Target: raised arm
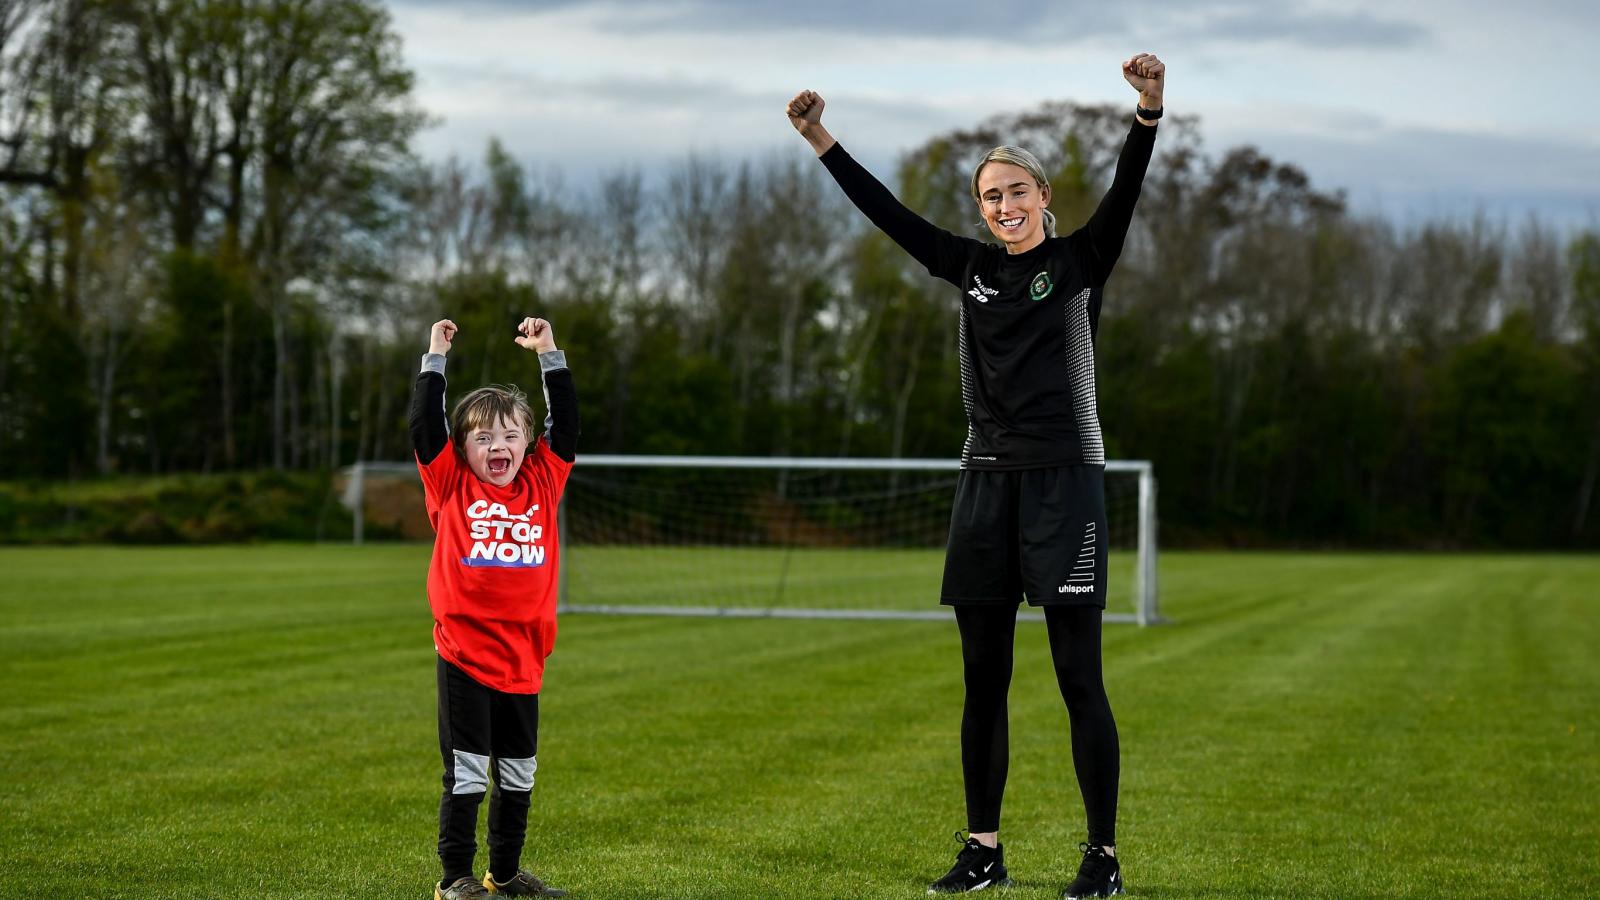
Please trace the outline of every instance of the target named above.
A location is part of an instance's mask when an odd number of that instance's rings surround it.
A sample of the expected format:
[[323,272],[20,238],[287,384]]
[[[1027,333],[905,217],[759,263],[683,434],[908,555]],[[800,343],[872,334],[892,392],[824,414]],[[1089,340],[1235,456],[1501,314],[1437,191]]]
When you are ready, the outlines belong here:
[[970,244],[977,245],[977,241],[956,236],[928,222],[898,201],[888,189],[850,156],[822,124],[823,98],[809,89],[796,95],[787,106],[789,121],[808,143],[851,201],[871,222],[935,276],[960,285]]
[[430,463],[448,446],[449,438],[445,407],[445,361],[457,329],[453,322],[447,319],[435,323],[431,328],[429,352],[422,359],[422,367],[415,381],[409,419],[409,429],[418,459],[424,466]]
[[1153,54],[1142,53],[1122,62],[1123,77],[1140,93],[1139,103],[1134,120],[1119,156],[1112,184],[1095,211],[1080,231],[1086,246],[1086,263],[1095,282],[1102,283],[1108,278],[1122,250],[1153,150],[1157,121],[1163,112],[1164,64]]
[[545,319],[529,317],[519,327],[520,336],[515,339],[520,346],[538,353],[547,411],[545,423],[545,436],[553,452],[568,464],[574,461],[579,430],[579,420],[575,385],[563,351],[557,349],[551,325]]

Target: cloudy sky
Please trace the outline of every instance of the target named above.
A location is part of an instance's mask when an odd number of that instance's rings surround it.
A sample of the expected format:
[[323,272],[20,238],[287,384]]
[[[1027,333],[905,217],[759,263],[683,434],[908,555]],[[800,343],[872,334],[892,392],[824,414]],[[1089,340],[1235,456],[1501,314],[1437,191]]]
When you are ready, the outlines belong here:
[[423,105],[440,120],[420,141],[425,156],[480,158],[489,135],[498,135],[519,158],[578,183],[619,165],[656,173],[691,151],[733,159],[806,150],[783,119],[782,106],[799,88],[817,89],[826,99],[829,130],[883,175],[899,155],[937,133],[1053,99],[1132,104],[1135,96],[1119,75],[1119,61],[1140,49],[1158,53],[1168,64],[1167,108],[1200,116],[1205,145],[1212,151],[1247,143],[1306,169],[1320,188],[1343,188],[1355,206],[1411,220],[1484,211],[1518,222],[1532,212],[1564,226],[1600,225],[1600,124],[1588,61],[1600,56],[1600,4],[1589,0],[1393,0],[1094,3],[1021,0],[664,0],[660,3],[556,0],[391,0]]

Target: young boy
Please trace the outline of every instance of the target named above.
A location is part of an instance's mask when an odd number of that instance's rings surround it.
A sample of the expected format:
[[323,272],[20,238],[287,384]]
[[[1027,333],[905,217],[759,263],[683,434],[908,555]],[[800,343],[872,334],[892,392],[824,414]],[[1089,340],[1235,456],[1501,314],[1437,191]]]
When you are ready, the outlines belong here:
[[[432,325],[429,350],[415,383],[409,424],[425,493],[426,510],[437,534],[427,583],[437,654],[438,723],[443,769],[438,851],[444,869],[434,900],[465,900],[493,895],[563,897],[520,866],[536,763],[537,708],[544,664],[556,639],[557,507],[574,458],[579,427],[574,381],[546,320],[527,317],[518,328],[517,344],[538,354],[548,413],[544,435],[533,439],[533,415],[525,396],[514,387],[491,386],[474,391],[458,402],[448,427],[445,415],[445,359],[458,328],[446,319]],[[472,875],[478,809],[493,772],[488,824],[489,870],[481,882]]]

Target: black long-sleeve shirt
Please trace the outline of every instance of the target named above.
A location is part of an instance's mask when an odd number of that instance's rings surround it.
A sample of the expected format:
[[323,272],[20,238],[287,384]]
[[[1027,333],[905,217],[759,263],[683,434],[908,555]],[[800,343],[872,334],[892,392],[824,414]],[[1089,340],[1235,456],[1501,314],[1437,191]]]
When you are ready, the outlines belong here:
[[1010,470],[1106,462],[1097,413],[1093,354],[1104,285],[1122,249],[1153,149],[1156,127],[1133,123],[1120,155],[1112,185],[1089,220],[1070,236],[1051,238],[1025,253],[1012,255],[997,245],[955,235],[931,224],[906,207],[837,143],[819,158],[852,202],[879,228],[935,276],[963,290],[958,331],[963,397],[969,427],[962,453],[962,468]]
[[[423,368],[415,380],[409,419],[409,429],[419,461],[425,465],[433,461],[450,443],[445,403],[444,357],[436,353],[424,356]],[[539,355],[547,411],[545,437],[554,453],[566,462],[574,462],[579,428],[579,420],[575,385],[562,350]]]

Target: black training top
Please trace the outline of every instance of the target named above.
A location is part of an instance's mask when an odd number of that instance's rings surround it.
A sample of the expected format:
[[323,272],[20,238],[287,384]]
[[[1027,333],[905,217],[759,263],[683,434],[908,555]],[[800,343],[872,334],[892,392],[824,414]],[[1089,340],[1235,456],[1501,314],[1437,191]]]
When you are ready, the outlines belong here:
[[1011,256],[1000,246],[956,235],[932,225],[907,208],[838,144],[819,157],[853,203],[881,230],[936,276],[963,290],[958,331],[963,395],[969,429],[962,453],[963,469],[1013,470],[1079,464],[1104,465],[1105,457],[1097,413],[1093,351],[1104,285],[1122,249],[1154,143],[1156,127],[1134,123],[1121,151],[1112,185],[1089,221],[1070,235],[1048,239],[1028,252]]

